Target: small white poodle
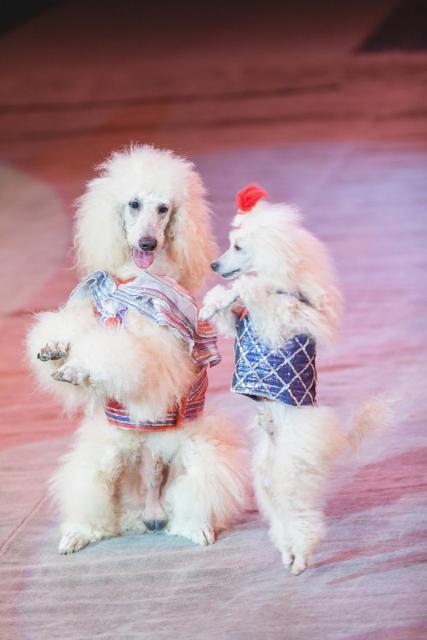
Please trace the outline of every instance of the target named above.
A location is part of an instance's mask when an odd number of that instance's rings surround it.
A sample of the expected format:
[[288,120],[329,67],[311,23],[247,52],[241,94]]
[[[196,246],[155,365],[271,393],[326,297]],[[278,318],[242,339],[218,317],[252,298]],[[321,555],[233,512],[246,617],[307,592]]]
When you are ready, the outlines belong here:
[[28,358],[42,387],[60,399],[67,411],[84,406],[84,415],[73,446],[52,481],[51,489],[62,513],[60,553],[72,553],[90,543],[128,531],[161,530],[186,537],[198,544],[212,544],[218,531],[229,525],[245,502],[247,481],[246,449],[234,427],[221,417],[203,414],[207,363],[218,361],[215,339],[207,326],[197,325],[197,310],[192,297],[183,288],[193,292],[206,278],[214,249],[202,182],[192,164],[168,151],[138,145],[112,155],[102,166],[78,203],[75,244],[78,265],[85,279],[61,309],[39,314],[28,336]]
[[265,200],[266,192],[256,185],[250,185],[238,194],[237,203],[238,212],[233,220],[229,249],[210,266],[225,279],[235,279],[229,289],[219,284],[206,294],[200,317],[206,320],[213,318],[218,329],[226,335],[235,337],[235,370],[231,389],[258,401],[257,438],[253,461],[253,473],[257,500],[261,511],[269,522],[272,541],[281,552],[284,564],[296,575],[306,568],[310,555],[324,531],[322,508],[325,479],[332,462],[348,443],[355,446],[368,433],[388,421],[387,406],[379,399],[373,399],[360,408],[349,434],[344,435],[334,410],[316,405],[316,371],[315,366],[316,344],[331,344],[336,337],[340,316],[341,300],[330,259],[323,244],[300,225],[300,215],[292,206],[272,204]]

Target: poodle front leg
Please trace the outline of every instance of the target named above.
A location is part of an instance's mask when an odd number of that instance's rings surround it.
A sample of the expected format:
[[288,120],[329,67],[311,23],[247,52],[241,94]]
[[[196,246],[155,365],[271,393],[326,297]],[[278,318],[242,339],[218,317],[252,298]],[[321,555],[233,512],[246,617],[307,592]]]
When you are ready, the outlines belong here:
[[199,313],[200,320],[212,320],[219,333],[225,336],[234,337],[235,333],[236,319],[236,314],[240,314],[243,309],[243,305],[239,297],[239,291],[238,282],[234,282],[231,288],[227,288],[221,285],[217,285],[207,293],[204,299],[202,308]]
[[27,336],[27,350],[28,362],[42,387],[58,398],[65,406],[66,410],[73,410],[87,401],[87,390],[84,385],[58,385],[56,381],[59,370],[67,364],[72,346],[78,336],[87,334],[88,326],[94,321],[92,311],[82,308],[78,313],[74,308],[66,307],[58,311],[41,313],[37,317]]
[[222,285],[217,285],[205,294],[203,305],[199,313],[200,320],[210,320],[215,314],[228,309],[238,297],[238,293],[235,287],[227,288]]
[[53,373],[52,378],[59,383],[67,382],[66,387],[74,386],[97,392],[99,396],[116,398],[125,404],[130,399],[141,393],[145,370],[152,362],[148,360],[151,355],[144,343],[133,336],[129,331],[96,325],[91,330],[84,333],[72,345],[67,360]]

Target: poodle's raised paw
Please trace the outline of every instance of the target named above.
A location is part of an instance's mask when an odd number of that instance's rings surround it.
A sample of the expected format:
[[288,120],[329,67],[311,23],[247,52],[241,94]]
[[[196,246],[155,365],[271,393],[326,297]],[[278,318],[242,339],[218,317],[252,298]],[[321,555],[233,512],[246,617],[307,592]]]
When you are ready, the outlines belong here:
[[200,309],[199,314],[199,319],[203,321],[207,321],[211,319],[220,309],[217,307],[213,305],[205,305]]
[[52,374],[52,378],[57,381],[69,383],[75,385],[80,385],[84,383],[89,381],[89,376],[88,372],[81,368],[77,366],[73,366],[68,364],[65,364]]
[[218,313],[226,311],[231,308],[232,308],[234,312],[234,304],[237,300],[235,296],[225,299],[221,302],[214,304],[205,303],[202,307],[199,312],[199,316],[200,320],[205,321],[209,320]]
[[37,355],[37,358],[42,361],[59,360],[65,358],[68,354],[70,346],[68,343],[60,341],[54,341],[48,343],[41,348]]
[[200,320],[208,320],[213,317],[216,313],[227,310],[235,302],[237,297],[235,292],[231,289],[227,288],[222,285],[216,285],[205,295],[202,307],[199,313]]

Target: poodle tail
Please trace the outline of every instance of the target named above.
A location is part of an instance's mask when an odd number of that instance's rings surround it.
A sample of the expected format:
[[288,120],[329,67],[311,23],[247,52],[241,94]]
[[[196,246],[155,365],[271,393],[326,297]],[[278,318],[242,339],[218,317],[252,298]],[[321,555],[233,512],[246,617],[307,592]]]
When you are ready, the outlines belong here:
[[373,435],[387,431],[393,423],[394,419],[393,401],[387,397],[382,395],[376,396],[370,398],[360,405],[353,417],[350,430],[347,436],[348,443],[355,453],[367,438]]

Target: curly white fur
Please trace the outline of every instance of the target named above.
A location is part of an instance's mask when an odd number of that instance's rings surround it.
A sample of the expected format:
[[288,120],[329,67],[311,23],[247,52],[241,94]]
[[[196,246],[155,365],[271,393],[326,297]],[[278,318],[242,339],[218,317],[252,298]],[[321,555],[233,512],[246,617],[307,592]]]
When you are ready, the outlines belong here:
[[[273,347],[284,343],[295,334],[304,333],[313,336],[319,344],[331,344],[336,337],[339,326],[341,303],[330,258],[323,244],[300,224],[300,216],[294,208],[260,201],[249,214],[239,214],[234,218],[229,248],[211,267],[226,279],[236,278],[229,288],[219,285],[207,293],[200,315],[203,319],[213,318],[219,330],[230,336],[235,336],[236,316],[244,307],[248,310],[257,333],[265,343]],[[322,510],[325,482],[332,462],[348,443],[356,447],[365,436],[390,420],[388,409],[380,398],[369,402],[361,408],[348,435],[344,435],[335,412],[327,407],[310,406],[296,407],[269,400],[258,402],[258,415],[255,422],[260,428],[256,429],[257,443],[253,459],[253,471],[257,500],[261,511],[269,522],[271,539],[282,554],[283,562],[296,575],[306,568],[311,553],[324,532],[324,520]]]
[[[137,419],[155,420],[161,418],[172,403],[184,395],[194,374],[193,365],[181,341],[165,327],[156,327],[134,311],[128,311],[124,330],[103,325],[95,317],[90,302],[69,301],[63,308],[38,315],[28,337],[28,358],[41,386],[58,398],[68,411],[83,405],[85,414],[72,449],[53,479],[51,489],[62,515],[62,536],[59,547],[61,553],[73,552],[92,542],[128,531],[145,532],[147,519],[144,504],[150,484],[145,468],[147,461],[161,459],[167,473],[161,504],[155,514],[166,514],[168,533],[185,536],[196,543],[207,544],[214,542],[216,532],[228,525],[245,502],[247,474],[246,449],[234,427],[220,416],[204,416],[173,431],[159,433],[123,431],[108,424],[102,408],[106,398],[113,397],[126,406]],[[75,240],[77,260],[82,274],[102,269],[122,280],[138,274],[138,268],[132,258],[132,251],[137,250],[140,237],[150,236],[157,242],[150,271],[171,276],[192,291],[203,282],[214,249],[202,182],[192,164],[168,152],[143,145],[116,153],[102,165],[98,176],[90,182],[78,205]],[[139,208],[134,211],[129,203],[138,198]]]
[[[123,279],[137,275],[138,269],[131,257],[130,250],[138,241],[140,235],[154,234],[158,243],[152,271],[164,275],[169,275],[192,292],[200,287],[207,275],[211,258],[215,251],[210,225],[209,212],[205,199],[205,190],[200,177],[190,162],[178,157],[171,152],[145,145],[131,147],[123,151],[115,153],[100,166],[97,177],[88,183],[86,191],[78,201],[75,241],[77,263],[83,273],[89,273],[96,270],[104,270]],[[135,225],[124,230],[129,213],[129,202],[138,197],[142,204],[136,227],[139,232],[136,237],[132,237]],[[160,204],[168,205],[168,214],[164,217],[158,217],[157,209]]]

